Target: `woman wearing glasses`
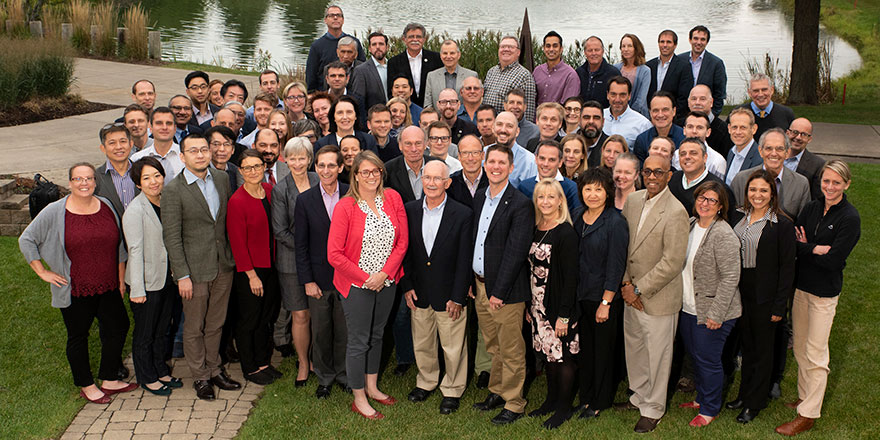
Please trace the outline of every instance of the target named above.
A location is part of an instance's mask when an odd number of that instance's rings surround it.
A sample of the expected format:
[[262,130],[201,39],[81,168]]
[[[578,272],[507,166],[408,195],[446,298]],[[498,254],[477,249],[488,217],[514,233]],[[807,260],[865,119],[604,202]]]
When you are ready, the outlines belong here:
[[349,386],[353,389],[354,399],[351,408],[353,412],[369,419],[380,419],[385,417],[370,405],[368,397],[384,405],[393,405],[397,400],[379,390],[377,384],[384,329],[395,299],[395,284],[403,274],[402,263],[408,244],[408,227],[402,199],[396,191],[383,188],[384,165],[375,153],[363,150],[354,160],[349,191],[339,202],[333,212],[328,241],[328,260],[335,270],[333,283],[344,299],[342,303],[348,331],[346,370]]
[[288,118],[292,124],[302,120],[308,119],[305,112],[307,100],[307,91],[305,86],[300,82],[292,82],[285,87],[282,94],[284,102],[284,105]]

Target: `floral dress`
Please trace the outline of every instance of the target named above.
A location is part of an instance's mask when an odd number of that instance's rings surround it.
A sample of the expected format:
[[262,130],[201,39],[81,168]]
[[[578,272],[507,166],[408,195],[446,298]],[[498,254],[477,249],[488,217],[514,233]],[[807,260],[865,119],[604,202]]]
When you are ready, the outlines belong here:
[[564,341],[556,336],[555,323],[548,320],[544,304],[545,291],[548,285],[551,264],[552,244],[546,243],[554,231],[541,231],[536,229],[529,255],[532,298],[530,310],[534,351],[545,354],[548,362],[560,362],[579,352],[579,338],[573,320],[569,325],[569,331]]

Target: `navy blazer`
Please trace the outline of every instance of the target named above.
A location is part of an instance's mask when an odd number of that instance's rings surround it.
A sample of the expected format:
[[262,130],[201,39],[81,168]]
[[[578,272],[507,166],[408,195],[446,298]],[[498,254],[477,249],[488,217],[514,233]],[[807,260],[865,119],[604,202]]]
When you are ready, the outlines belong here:
[[[528,257],[535,225],[534,209],[530,200],[512,185],[508,184],[497,207],[489,226],[487,235],[483,244],[485,285],[488,298],[495,297],[507,304],[528,301],[531,297]],[[476,192],[474,200],[473,242],[475,246],[482,208],[486,200],[486,190]]]
[[[187,125],[195,125],[200,127],[204,131],[211,127],[211,122],[213,119],[213,115],[212,119],[208,120],[201,124],[199,124],[197,119],[194,113]],[[222,108],[217,106],[209,101],[208,105],[212,115],[217,114],[215,113]]]
[[[298,195],[294,216],[295,227],[294,234],[296,265],[298,280],[300,284],[314,282],[324,291],[335,290],[333,283],[334,270],[327,258],[327,244],[329,236],[330,220],[323,202],[320,184]],[[339,181],[339,188],[340,198],[344,197],[348,189],[348,185]]]
[[[362,151],[366,150],[370,150],[378,155],[378,151],[375,139],[371,134],[361,131],[355,130],[354,135],[360,142]],[[314,150],[315,156],[320,148],[326,145],[331,145],[338,146],[337,136],[335,132],[331,132],[331,133],[319,139],[314,146]]]
[[[748,152],[742,165],[739,170],[740,171],[752,168],[756,166],[763,165],[763,160],[759,153],[758,141],[754,141],[749,152]],[[725,173],[725,181],[726,181],[734,156],[735,146],[729,150],[726,156],[727,167]]]
[[[708,51],[704,51],[703,58],[696,84],[703,84],[708,86],[712,92],[714,101],[712,109],[713,114],[717,116],[721,113],[726,97],[727,78],[726,69],[723,60]],[[692,70],[689,59],[691,55],[690,50],[678,55],[686,64],[686,68]]]
[[673,55],[670,61],[663,83],[658,86],[657,81],[657,72],[659,65],[659,57],[656,57],[646,62],[651,71],[651,80],[648,91],[648,100],[650,105],[650,99],[658,89],[670,92],[675,96],[674,105],[678,114],[685,114],[688,110],[687,99],[693,84],[693,79],[692,70],[689,63],[682,59]]
[[[582,206],[578,193],[577,184],[572,180],[568,178],[563,178],[563,180],[559,182],[563,190],[567,203],[570,215],[574,215]],[[532,199],[537,182],[534,177],[521,181],[518,188],[527,198]]]
[[[403,202],[407,203],[423,196],[421,194],[415,195],[409,180],[408,169],[405,161],[405,157],[401,155],[389,161],[385,164],[386,168],[386,173],[384,181],[385,187],[391,188],[398,192],[401,197]],[[431,160],[440,160],[426,154],[423,157],[423,165]]]
[[[458,170],[450,176],[451,182],[449,187],[447,190],[447,195],[453,199],[473,209],[474,199],[469,190],[467,185],[464,180],[463,170]],[[485,191],[485,189],[488,185],[488,179],[486,176],[485,170],[483,170],[480,179],[477,184],[477,188],[475,192]]]
[[579,211],[574,219],[574,227],[579,239],[579,280],[577,288],[577,297],[579,301],[601,301],[605,290],[618,292],[626,268],[628,252],[629,236],[629,228],[626,219],[614,207],[606,207],[592,225],[586,225],[583,220],[583,209]]
[[[414,90],[410,101],[424,108],[424,99],[428,73],[436,69],[443,68],[444,66],[439,53],[422,48],[422,62],[420,78],[420,86],[418,90]],[[388,98],[392,98],[392,86],[394,78],[403,74],[415,84],[410,67],[408,55],[406,51],[396,55],[388,60],[387,83]]]
[[441,220],[432,248],[431,255],[427,254],[422,232],[423,206],[424,198],[406,203],[405,207],[409,229],[409,246],[403,262],[404,276],[399,283],[403,293],[414,289],[417,297],[414,304],[421,309],[429,307],[438,312],[446,310],[446,303],[450,300],[460,305],[466,305],[467,291],[472,282],[472,273],[471,264],[473,247],[471,241],[473,219],[471,209],[447,196]]
[[[638,135],[633,145],[632,151],[639,159],[642,163],[649,155],[650,143],[658,136],[658,132],[656,128],[652,126],[652,127]],[[676,149],[685,138],[682,127],[674,124],[670,128],[669,136],[673,141]]]

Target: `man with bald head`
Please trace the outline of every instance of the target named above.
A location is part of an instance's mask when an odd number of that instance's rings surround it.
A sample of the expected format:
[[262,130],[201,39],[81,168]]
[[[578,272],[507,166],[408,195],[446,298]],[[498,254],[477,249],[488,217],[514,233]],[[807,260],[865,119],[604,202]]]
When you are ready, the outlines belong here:
[[[440,58],[444,66],[431,71],[427,75],[424,102],[426,106],[433,106],[439,110],[437,103],[441,91],[445,89],[452,89],[457,92],[464,85],[464,81],[468,78],[477,78],[478,76],[475,71],[462,67],[459,63],[461,55],[457,42],[455,40],[447,39],[441,44],[440,51]],[[460,94],[457,98],[461,99]]]
[[451,128],[451,142],[456,145],[463,136],[469,134],[478,134],[476,124],[459,117],[460,103],[458,93],[452,88],[445,88],[437,96],[437,100],[435,109],[437,110],[441,120],[445,122]]
[[812,138],[813,127],[810,121],[805,118],[798,118],[792,121],[786,133],[790,141],[791,147],[789,151],[789,156],[784,162],[785,167],[806,177],[810,184],[811,199],[822,197],[821,184],[822,169],[826,161],[806,149],[807,145],[811,142]]
[[[688,107],[691,112],[699,112],[706,113],[710,120],[710,125],[711,133],[706,140],[707,144],[714,150],[722,155],[722,157],[726,157],[732,146],[727,129],[727,124],[712,112],[714,101],[712,90],[707,86],[703,84],[698,84],[692,88],[688,96]],[[686,112],[676,116],[676,124],[683,127],[688,113]]]
[[[534,154],[530,152],[516,142],[517,137],[519,133],[519,128],[517,118],[513,113],[505,111],[498,114],[493,125],[493,131],[495,135],[496,141],[495,145],[499,145],[511,150],[513,157],[512,163],[513,167],[509,174],[509,178],[510,182],[514,187],[518,187],[521,181],[532,178],[538,174]],[[489,147],[484,148],[484,153]]]

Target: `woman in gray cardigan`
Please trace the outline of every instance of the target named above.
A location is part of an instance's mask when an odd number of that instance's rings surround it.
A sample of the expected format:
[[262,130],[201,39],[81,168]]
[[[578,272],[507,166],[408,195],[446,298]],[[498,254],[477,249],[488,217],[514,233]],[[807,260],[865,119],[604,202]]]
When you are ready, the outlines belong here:
[[683,303],[679,321],[679,329],[686,348],[694,360],[697,395],[694,401],[682,404],[681,407],[699,409],[699,414],[688,424],[695,427],[706,426],[714,420],[721,408],[724,379],[721,357],[725,342],[742,310],[738,286],[740,271],[740,241],[726,221],[729,203],[726,190],[719,182],[707,181],[695,189],[695,203],[688,243],[687,259],[683,272]]

